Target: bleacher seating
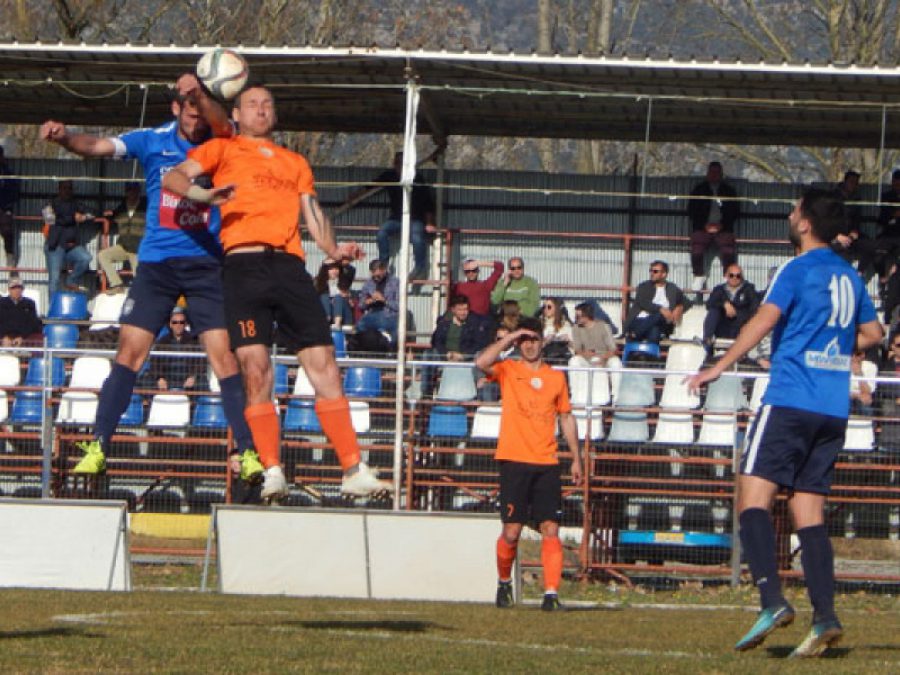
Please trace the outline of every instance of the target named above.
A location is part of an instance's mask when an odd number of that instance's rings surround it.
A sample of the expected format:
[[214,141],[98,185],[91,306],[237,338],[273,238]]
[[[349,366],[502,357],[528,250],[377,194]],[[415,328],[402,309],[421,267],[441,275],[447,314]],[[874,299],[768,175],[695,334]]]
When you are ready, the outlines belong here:
[[434,405],[430,411],[428,426],[428,435],[432,437],[445,437],[462,438],[468,436],[468,431],[466,411],[463,406],[456,406]]
[[346,369],[343,383],[345,394],[349,396],[363,398],[371,398],[381,396],[382,381],[380,369],[369,367],[351,367]]
[[122,309],[126,299],[127,295],[123,293],[116,293],[112,294],[102,293],[96,296],[91,314],[91,322],[89,330],[94,331],[102,330],[113,327],[118,327]]
[[484,405],[477,408],[474,415],[471,434],[472,439],[497,439],[499,435],[501,412],[501,407],[498,405]]
[[227,422],[222,404],[221,397],[215,396],[201,396],[197,398],[191,423],[193,427],[207,429],[223,429],[227,428]]
[[440,382],[436,396],[436,400],[462,402],[475,400],[477,393],[474,377],[474,371],[472,367],[446,367],[442,369]]
[[50,302],[50,306],[47,318],[52,320],[71,321],[78,321],[88,319],[88,302],[86,294],[81,292],[58,291],[52,294]]
[[[98,394],[90,391],[65,391],[61,397],[57,417],[57,423],[88,425],[94,423],[98,401]],[[109,359],[85,356],[77,358],[74,362],[69,387],[73,389],[94,389],[99,390],[110,372],[111,366]]]
[[[45,357],[33,357],[29,360],[24,386],[34,387],[43,386],[44,384],[46,361]],[[64,385],[65,381],[65,363],[61,358],[53,357],[50,363],[50,383],[52,387],[60,387]]]
[[59,324],[46,324],[42,330],[46,338],[48,346],[52,348],[63,349],[72,349],[76,347],[78,341],[79,333],[78,325],[58,323]]
[[190,423],[190,401],[188,396],[183,394],[156,394],[152,399],[146,425],[149,428],[183,429]]

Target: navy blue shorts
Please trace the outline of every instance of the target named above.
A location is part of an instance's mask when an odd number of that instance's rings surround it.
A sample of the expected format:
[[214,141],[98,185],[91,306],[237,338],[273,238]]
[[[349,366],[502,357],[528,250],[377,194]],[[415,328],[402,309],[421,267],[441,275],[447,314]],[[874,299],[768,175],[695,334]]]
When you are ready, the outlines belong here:
[[500,470],[500,502],[502,522],[523,524],[530,523],[539,524],[546,521],[560,522],[562,512],[562,498],[561,473],[559,465],[543,465],[503,460],[499,462]]
[[242,346],[259,344],[272,346],[276,326],[286,348],[293,353],[312,346],[333,346],[329,323],[311,278],[302,259],[293,255],[274,250],[257,252],[233,253],[226,256],[224,263],[224,290],[226,298],[226,323],[232,347],[236,349]]
[[836,457],[843,447],[847,423],[846,419],[788,407],[764,405],[760,410],[745,440],[741,461],[741,473],[760,477],[793,491],[826,494],[830,492]]
[[156,335],[161,328],[167,325],[172,309],[181,295],[185,295],[188,305],[187,310],[192,332],[199,334],[208,330],[225,328],[224,303],[221,264],[217,259],[207,256],[171,258],[160,262],[141,262],[122,311],[121,323],[138,327]]

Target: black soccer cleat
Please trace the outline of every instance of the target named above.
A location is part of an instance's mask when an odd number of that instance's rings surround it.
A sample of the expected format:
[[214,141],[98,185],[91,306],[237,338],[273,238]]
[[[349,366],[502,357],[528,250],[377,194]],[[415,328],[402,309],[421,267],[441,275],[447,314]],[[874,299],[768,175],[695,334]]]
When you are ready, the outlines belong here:
[[496,596],[496,606],[499,608],[512,608],[515,603],[513,595],[512,583],[509,581],[505,582],[501,581],[498,585]]
[[541,606],[541,610],[547,612],[553,612],[564,611],[564,607],[560,604],[557,593],[545,593]]

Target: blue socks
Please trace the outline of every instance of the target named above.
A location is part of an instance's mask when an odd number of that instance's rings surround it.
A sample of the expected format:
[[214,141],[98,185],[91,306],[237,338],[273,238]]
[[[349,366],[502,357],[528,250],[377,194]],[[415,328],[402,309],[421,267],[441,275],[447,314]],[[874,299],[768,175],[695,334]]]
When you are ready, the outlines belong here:
[[810,526],[797,531],[801,547],[801,559],[807,591],[814,610],[813,623],[836,620],[836,615],[834,609],[834,575],[833,550],[824,525]]
[[240,373],[235,375],[219,380],[223,406],[226,418],[232,430],[237,448],[243,450],[254,447],[252,435],[244,415],[246,400]]
[[763,609],[784,603],[781,591],[781,584],[778,574],[775,550],[775,532],[770,514],[764,509],[752,508],[744,511],[739,515],[740,536],[744,557],[748,562],[754,582],[760,593],[760,601]]
[[137,373],[118,363],[113,363],[110,374],[101,388],[95,422],[94,436],[105,446],[109,443],[109,440],[114,433],[121,417],[129,405],[137,377]]

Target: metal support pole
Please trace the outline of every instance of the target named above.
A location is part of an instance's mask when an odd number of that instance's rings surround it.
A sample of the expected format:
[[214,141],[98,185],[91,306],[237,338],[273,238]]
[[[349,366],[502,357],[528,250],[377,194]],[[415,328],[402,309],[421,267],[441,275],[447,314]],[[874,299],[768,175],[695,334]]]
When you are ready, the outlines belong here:
[[643,197],[646,191],[646,183],[648,160],[649,152],[650,134],[652,119],[652,104],[653,100],[651,96],[648,99],[643,152],[642,164],[641,187],[641,196]]
[[411,70],[407,75],[407,100],[403,147],[403,164],[401,178],[403,193],[403,206],[401,224],[401,242],[398,271],[400,286],[396,375],[394,444],[393,464],[394,510],[400,510],[400,492],[403,455],[402,449],[403,439],[404,380],[408,301],[410,210],[413,184],[416,171],[416,121],[420,93]]
[[[883,166],[886,132],[886,122],[887,110],[886,106],[882,106],[881,129],[879,150],[878,153],[878,163],[879,171],[878,176],[879,184],[884,178],[884,164]],[[881,191],[879,188],[878,193],[878,205],[881,206]]]
[[50,403],[52,396],[52,363],[53,355],[48,349],[47,339],[45,337],[43,355],[44,357],[41,394],[41,438],[42,456],[41,479],[41,499],[50,499],[50,491],[52,472],[53,428],[53,417]]

